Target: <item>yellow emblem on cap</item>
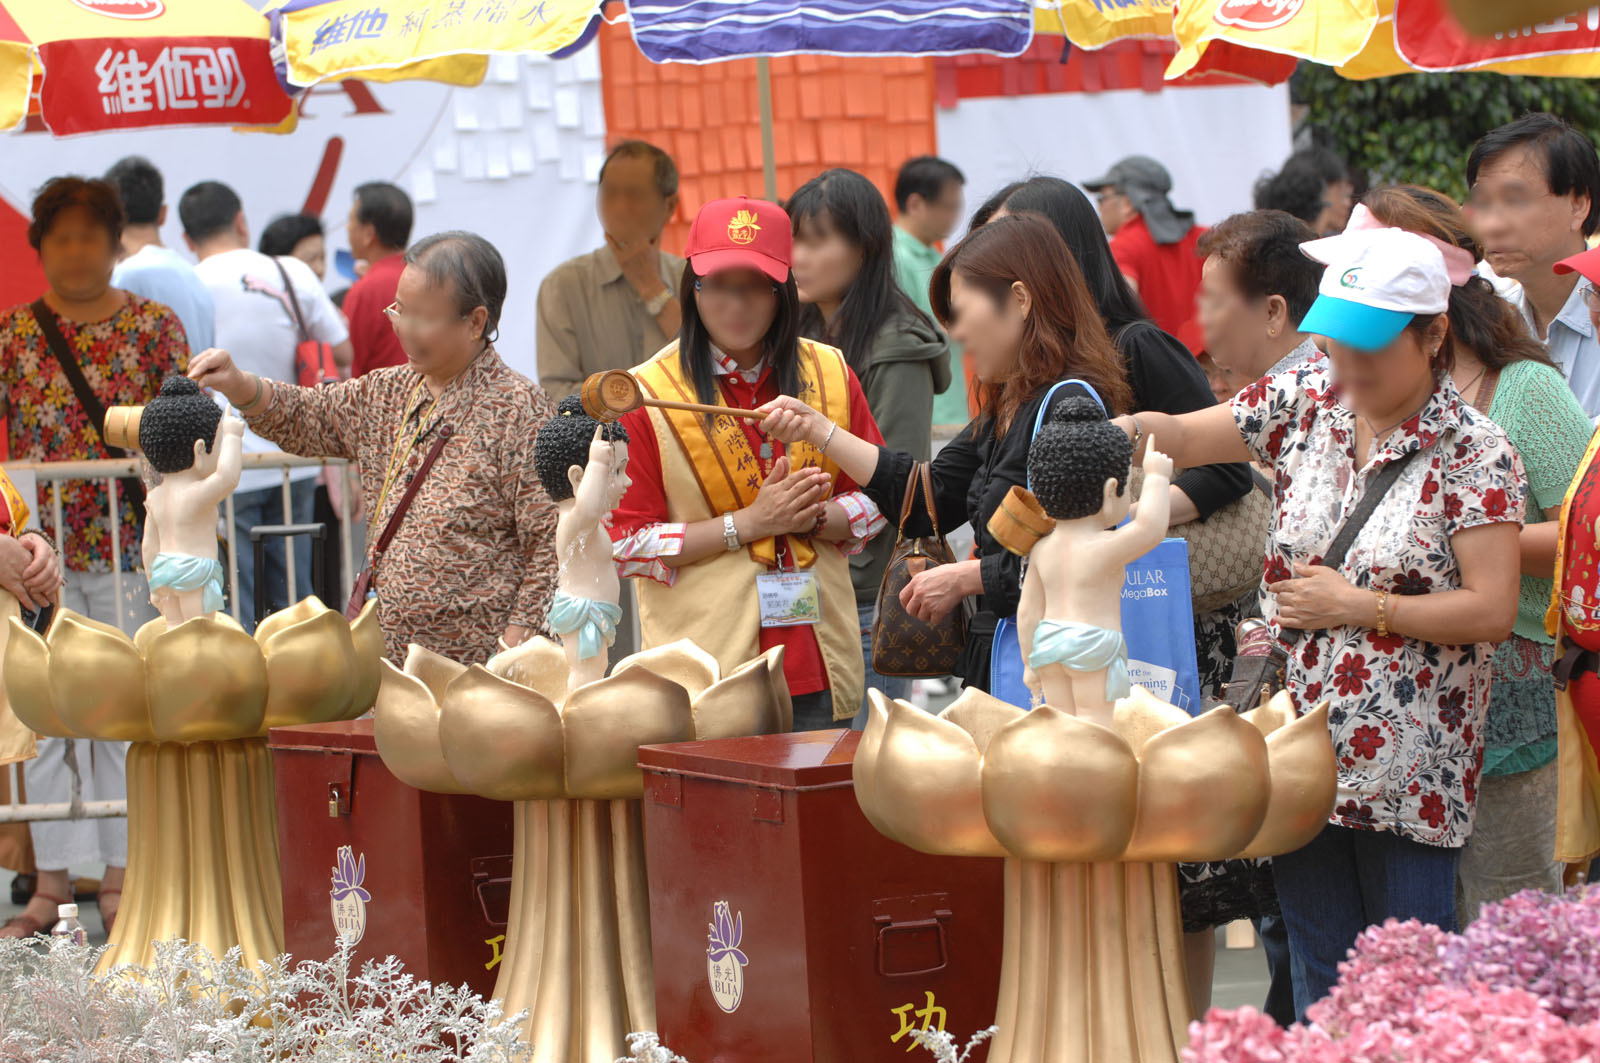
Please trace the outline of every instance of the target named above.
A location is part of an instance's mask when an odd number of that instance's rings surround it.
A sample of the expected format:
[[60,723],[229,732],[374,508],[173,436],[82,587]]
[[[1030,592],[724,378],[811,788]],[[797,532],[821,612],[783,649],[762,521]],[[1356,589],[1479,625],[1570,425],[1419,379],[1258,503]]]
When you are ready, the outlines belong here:
[[757,213],[748,209],[740,209],[729,222],[727,232],[728,238],[736,244],[748,244],[753,242],[761,228],[757,223]]

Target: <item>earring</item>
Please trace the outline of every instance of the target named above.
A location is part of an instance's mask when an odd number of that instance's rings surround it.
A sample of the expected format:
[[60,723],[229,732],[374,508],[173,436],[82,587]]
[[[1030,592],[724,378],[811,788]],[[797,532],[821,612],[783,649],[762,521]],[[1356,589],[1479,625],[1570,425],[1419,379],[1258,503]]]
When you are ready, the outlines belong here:
[[1269,337],[1274,337],[1277,335],[1277,331],[1274,327],[1273,329],[1269,329]]

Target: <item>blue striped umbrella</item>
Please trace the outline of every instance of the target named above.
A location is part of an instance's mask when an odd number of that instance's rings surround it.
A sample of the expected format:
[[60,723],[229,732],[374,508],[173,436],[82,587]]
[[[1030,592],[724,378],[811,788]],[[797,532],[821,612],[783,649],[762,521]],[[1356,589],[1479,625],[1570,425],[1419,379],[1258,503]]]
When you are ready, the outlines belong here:
[[870,55],[942,55],[984,52],[1006,56],[1020,55],[1031,44],[1035,6],[1028,0],[697,0],[627,0],[634,41],[651,62],[707,62],[741,57],[801,54]]

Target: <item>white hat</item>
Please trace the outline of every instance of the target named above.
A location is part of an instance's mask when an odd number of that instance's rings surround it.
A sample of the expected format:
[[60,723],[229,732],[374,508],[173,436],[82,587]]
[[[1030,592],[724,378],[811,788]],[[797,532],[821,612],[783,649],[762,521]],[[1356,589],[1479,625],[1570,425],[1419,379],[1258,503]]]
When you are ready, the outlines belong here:
[[1303,243],[1299,247],[1308,257],[1328,265],[1320,282],[1318,298],[1299,326],[1301,331],[1321,335],[1359,350],[1377,351],[1391,343],[1416,315],[1433,315],[1447,311],[1451,284],[1444,257],[1436,246],[1424,237],[1394,227],[1356,231]]

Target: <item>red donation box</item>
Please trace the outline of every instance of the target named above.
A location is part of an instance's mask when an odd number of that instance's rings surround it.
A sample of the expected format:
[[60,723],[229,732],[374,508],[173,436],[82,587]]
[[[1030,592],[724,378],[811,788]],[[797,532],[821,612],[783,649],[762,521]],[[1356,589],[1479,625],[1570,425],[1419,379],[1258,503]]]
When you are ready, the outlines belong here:
[[475,797],[421,792],[398,780],[378,757],[370,718],[351,722],[273,728],[269,740],[274,766],[287,950],[297,958],[327,958],[334,950],[336,929],[357,939],[356,962],[394,955],[420,980],[468,985],[487,998],[494,988],[507,920],[512,850],[512,804]]
[[914,1029],[946,1029],[960,1043],[994,1021],[999,976],[1003,909],[1002,860],[923,855],[879,835],[858,808],[850,773],[859,733],[834,730],[641,747],[645,783],[644,822],[649,880],[658,1024],[663,1043],[694,1063],[864,1063],[907,1059]]

